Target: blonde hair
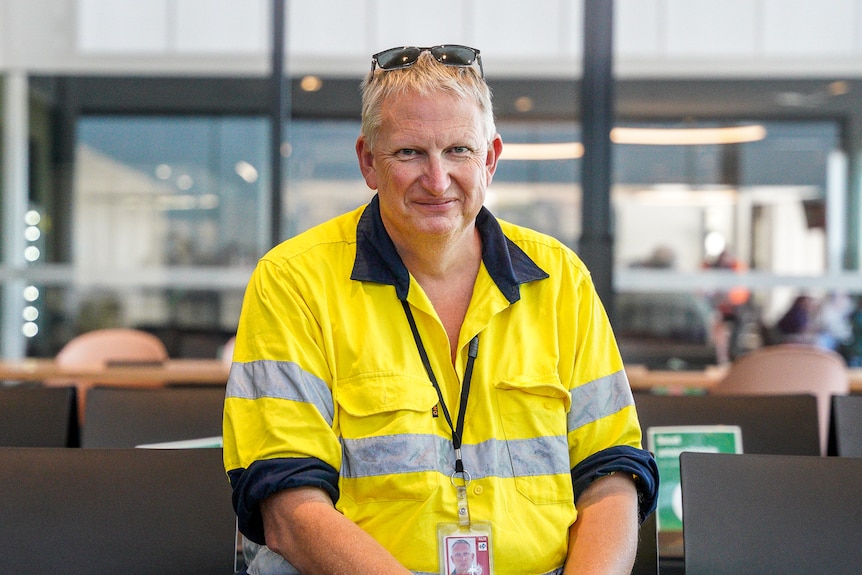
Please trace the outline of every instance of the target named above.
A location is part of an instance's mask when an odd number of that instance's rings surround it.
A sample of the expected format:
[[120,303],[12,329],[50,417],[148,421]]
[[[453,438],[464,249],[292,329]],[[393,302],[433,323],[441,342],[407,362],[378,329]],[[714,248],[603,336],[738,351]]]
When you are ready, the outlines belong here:
[[402,96],[410,93],[424,96],[436,93],[448,94],[456,98],[475,101],[483,116],[486,142],[490,143],[496,134],[496,130],[490,89],[475,68],[445,65],[436,61],[430,53],[424,51],[412,66],[403,69],[387,70],[377,69],[370,73],[363,81],[360,88],[362,96],[362,112],[361,133],[370,148],[373,149],[382,120],[382,104],[390,96]]

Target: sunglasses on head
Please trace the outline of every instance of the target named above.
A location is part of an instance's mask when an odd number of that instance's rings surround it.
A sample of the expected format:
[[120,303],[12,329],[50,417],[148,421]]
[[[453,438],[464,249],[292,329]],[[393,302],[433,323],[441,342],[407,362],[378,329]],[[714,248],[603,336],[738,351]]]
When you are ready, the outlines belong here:
[[479,65],[480,75],[484,80],[484,72],[479,50],[467,46],[452,44],[448,45],[439,45],[431,47],[422,47],[408,46],[392,48],[372,55],[371,74],[377,67],[386,71],[406,68],[415,64],[423,52],[430,52],[437,62],[447,66],[464,67],[470,67],[475,63]]

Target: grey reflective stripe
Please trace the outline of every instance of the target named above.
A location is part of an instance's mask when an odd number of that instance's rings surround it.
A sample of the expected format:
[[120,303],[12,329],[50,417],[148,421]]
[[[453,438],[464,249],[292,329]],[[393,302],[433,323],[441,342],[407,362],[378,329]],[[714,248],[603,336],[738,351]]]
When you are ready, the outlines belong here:
[[[426,471],[440,471],[442,462],[436,459],[439,450],[434,444],[446,441],[433,435],[403,434],[355,439],[342,439],[343,454],[340,475],[346,478],[354,478]],[[451,449],[451,442],[447,442]]]
[[332,425],[334,418],[334,405],[331,393],[327,385],[323,380],[304,370],[296,363],[270,360],[261,360],[245,363],[234,362],[231,367],[226,393],[226,397],[245,399],[276,398],[313,404],[328,424]]
[[568,417],[568,426],[569,432],[573,430],[619,412],[624,408],[634,404],[632,393],[624,370],[621,370],[613,374],[587,383],[576,388],[571,391],[572,404]]
[[[454,466],[454,452],[450,439],[433,435],[408,435],[404,434],[357,439],[342,439],[343,455],[341,474],[345,479],[418,472],[438,472],[449,476]],[[560,436],[511,441],[490,440],[477,444],[462,444],[462,453],[465,469],[475,479],[487,477],[512,478],[570,473],[566,437]]]

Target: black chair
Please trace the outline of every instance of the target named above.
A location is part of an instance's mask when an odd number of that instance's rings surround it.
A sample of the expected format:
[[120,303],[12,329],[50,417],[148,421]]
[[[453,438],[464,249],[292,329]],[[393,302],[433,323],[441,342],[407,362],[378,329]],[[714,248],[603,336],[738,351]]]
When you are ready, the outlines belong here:
[[656,516],[653,512],[641,525],[639,531],[639,538],[636,558],[631,575],[658,575],[659,569],[657,530]]
[[635,393],[635,402],[642,429],[645,437],[648,428],[662,426],[703,425],[737,425],[741,428],[743,453],[803,455],[820,455],[817,399],[811,395],[722,396],[666,395],[657,395],[646,393]]
[[81,438],[81,446],[86,448],[101,447],[134,447],[140,445],[221,436],[223,407],[225,390],[223,386],[188,386],[139,389],[133,388],[95,387],[89,390]]
[[[741,428],[743,452],[750,453],[816,455],[820,454],[817,399],[810,395],[737,396],[685,395],[659,395],[647,393],[635,393],[634,397],[642,430],[645,438],[649,427],[703,425],[735,425]],[[676,575],[685,573],[683,561],[684,552],[683,533],[676,531],[663,531],[658,534],[660,572],[664,575]]]
[[39,385],[0,386],[0,446],[9,447],[74,447],[78,445],[78,424],[76,392],[74,387],[43,387]]
[[187,450],[44,448],[0,448],[0,541],[0,552],[4,572],[38,575],[90,575],[97,573],[132,575],[174,574],[221,575],[233,572],[235,553],[235,517],[231,504],[231,490],[222,466],[221,449],[191,449]]
[[857,575],[862,567],[862,546],[858,543],[862,528],[862,507],[858,481],[862,474],[862,458],[740,454],[711,454],[688,452],[680,456],[683,497],[685,566],[687,575],[759,575],[764,574]]
[[832,397],[832,407],[830,429],[829,454],[847,457],[862,457],[862,395],[837,395]]

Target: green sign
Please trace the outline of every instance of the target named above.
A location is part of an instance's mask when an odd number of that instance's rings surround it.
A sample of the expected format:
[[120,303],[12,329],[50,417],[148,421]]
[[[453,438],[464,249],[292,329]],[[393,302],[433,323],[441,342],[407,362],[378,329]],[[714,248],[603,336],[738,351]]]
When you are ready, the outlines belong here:
[[680,483],[679,454],[685,451],[691,451],[717,453],[742,453],[741,429],[737,426],[719,425],[702,426],[650,427],[647,431],[648,448],[655,456],[659,472],[660,479],[657,508],[657,527],[659,531],[682,531],[682,496]]

